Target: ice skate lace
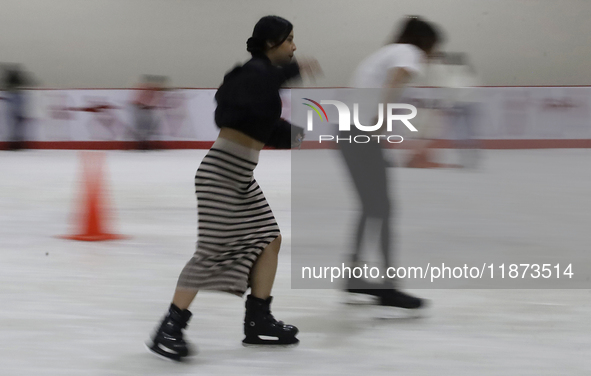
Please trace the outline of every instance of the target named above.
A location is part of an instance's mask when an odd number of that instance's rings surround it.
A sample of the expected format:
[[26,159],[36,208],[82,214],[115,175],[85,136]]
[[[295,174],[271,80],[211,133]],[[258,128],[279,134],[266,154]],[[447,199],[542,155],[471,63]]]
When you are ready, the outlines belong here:
[[270,310],[269,310],[265,312],[265,319],[275,325],[284,326],[284,323],[275,319]]

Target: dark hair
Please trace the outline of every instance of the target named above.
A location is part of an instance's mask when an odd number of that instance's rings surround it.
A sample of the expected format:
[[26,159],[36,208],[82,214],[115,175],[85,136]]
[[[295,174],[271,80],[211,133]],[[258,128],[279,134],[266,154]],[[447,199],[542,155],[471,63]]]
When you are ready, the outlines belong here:
[[426,52],[430,52],[437,43],[441,43],[443,38],[441,34],[434,25],[423,20],[417,16],[409,16],[407,19],[399,35],[395,37],[393,43],[410,44],[415,46]]
[[11,90],[16,89],[26,84],[26,80],[24,75],[22,71],[17,67],[13,67],[15,68],[10,68],[6,70],[4,77],[4,83],[7,89]]
[[273,48],[282,44],[286,40],[293,28],[293,25],[286,19],[276,16],[265,16],[258,21],[254,28],[252,36],[247,41],[247,51],[253,55],[260,55],[265,53],[269,49],[266,42],[271,42]]

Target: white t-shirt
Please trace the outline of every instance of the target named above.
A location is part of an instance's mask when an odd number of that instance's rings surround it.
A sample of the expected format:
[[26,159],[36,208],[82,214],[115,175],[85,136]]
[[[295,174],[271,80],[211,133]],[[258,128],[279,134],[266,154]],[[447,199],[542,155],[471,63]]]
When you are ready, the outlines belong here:
[[352,79],[351,86],[357,88],[383,88],[387,82],[389,70],[393,68],[404,68],[408,70],[412,73],[420,73],[423,61],[425,57],[424,52],[414,45],[406,44],[390,44],[382,48],[363,60],[356,70]]

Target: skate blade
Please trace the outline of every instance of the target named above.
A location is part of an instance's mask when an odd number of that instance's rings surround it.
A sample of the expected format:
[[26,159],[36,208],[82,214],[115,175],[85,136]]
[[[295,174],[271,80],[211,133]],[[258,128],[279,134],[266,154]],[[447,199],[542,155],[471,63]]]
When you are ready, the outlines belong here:
[[397,320],[414,319],[418,319],[425,318],[429,316],[429,311],[427,307],[423,307],[411,309],[398,307],[383,306],[377,305],[379,306],[375,306],[371,309],[371,313],[374,318],[380,320]]
[[264,344],[258,344],[242,343],[242,346],[248,348],[269,349],[273,348],[273,349],[294,348],[298,346],[299,342],[295,343],[289,344],[270,344],[272,343]]
[[371,295],[358,293],[345,292],[342,301],[343,304],[354,306],[363,306],[374,305],[378,303],[377,297]]
[[192,347],[189,355],[183,357],[176,355],[176,356],[161,349],[157,346],[154,346],[154,344],[149,342],[144,343],[144,344],[149,353],[155,356],[160,359],[171,362],[186,362],[190,361],[196,357],[197,353],[197,348]]
[[[294,338],[295,342],[289,343],[282,343],[276,339],[268,339],[258,337],[254,338],[250,338],[248,343],[245,338],[242,343],[243,347],[256,348],[288,348],[297,347],[299,344],[299,340],[296,338]],[[271,338],[276,338],[274,337],[268,337]]]

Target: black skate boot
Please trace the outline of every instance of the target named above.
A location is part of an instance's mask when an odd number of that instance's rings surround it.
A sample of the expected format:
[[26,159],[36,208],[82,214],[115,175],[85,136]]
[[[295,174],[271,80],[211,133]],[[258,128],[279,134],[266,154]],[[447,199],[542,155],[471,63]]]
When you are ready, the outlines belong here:
[[380,295],[380,288],[384,288],[381,285],[369,282],[362,279],[348,279],[345,290],[350,293],[355,294],[361,294],[379,297]]
[[347,294],[344,298],[343,303],[350,305],[371,305],[376,304],[376,299],[378,299],[380,295],[380,289],[382,285],[370,282],[359,278],[347,279],[344,290]]
[[380,294],[379,296],[380,300],[379,304],[382,306],[391,307],[395,307],[407,309],[417,309],[424,308],[425,302],[423,299],[412,296],[395,289],[384,289],[382,290],[378,290]]
[[171,304],[168,313],[162,322],[158,330],[152,338],[152,343],[148,344],[149,349],[154,353],[172,360],[179,361],[192,354],[191,348],[184,340],[182,331],[186,326],[192,315],[190,311],[186,310],[182,310],[175,305]]
[[[424,308],[426,302],[422,299],[412,296],[395,289],[392,283],[375,284],[361,279],[351,279],[347,282],[346,291],[356,299],[348,299],[348,304],[376,304],[383,307],[391,307],[402,308],[408,310],[412,310]],[[366,297],[364,300],[362,296]]]
[[248,294],[246,302],[246,309],[244,325],[244,331],[245,337],[242,342],[244,346],[257,345],[295,345],[300,341],[295,337],[298,332],[297,327],[290,325],[286,325],[281,321],[277,321],[271,313],[270,307],[272,296],[264,300]]

